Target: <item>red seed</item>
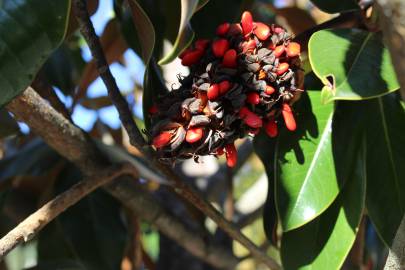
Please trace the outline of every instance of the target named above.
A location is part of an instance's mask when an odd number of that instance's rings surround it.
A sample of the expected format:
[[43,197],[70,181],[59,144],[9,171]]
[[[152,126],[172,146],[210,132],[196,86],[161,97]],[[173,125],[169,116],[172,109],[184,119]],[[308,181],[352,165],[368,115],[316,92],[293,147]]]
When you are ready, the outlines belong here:
[[219,86],[218,84],[214,84],[210,86],[207,92],[207,95],[208,99],[212,101],[218,98],[219,94]]
[[239,112],[239,117],[243,119],[247,114],[251,113],[249,109],[246,107],[242,107]]
[[219,83],[219,91],[220,95],[222,95],[226,93],[231,87],[232,86],[230,82],[226,80],[225,80]]
[[184,55],[182,59],[181,64],[185,66],[190,66],[197,63],[200,59],[202,56],[204,52],[201,50],[196,49],[196,50],[191,51]]
[[276,46],[274,50],[274,54],[277,58],[281,56],[284,53],[285,49],[284,45],[278,45],[280,46]]
[[215,40],[212,45],[212,50],[214,55],[219,58],[222,57],[229,48],[229,41],[227,40],[222,38],[222,39]]
[[153,139],[152,145],[156,148],[161,148],[168,144],[170,142],[172,135],[172,133],[167,131],[161,133],[155,137]]
[[265,91],[266,94],[270,95],[274,93],[275,91],[274,87],[273,87],[269,85],[267,85]]
[[241,21],[243,31],[243,35],[245,36],[251,33],[253,29],[253,19],[252,14],[248,11],[246,11],[242,14]]
[[233,23],[235,24],[231,24],[227,34],[231,35],[232,36],[239,35],[237,34],[242,34],[242,28],[240,24],[238,23]]
[[251,104],[256,105],[260,103],[260,97],[258,93],[254,92],[249,92],[247,95],[246,102]]
[[252,128],[258,128],[262,127],[262,120],[259,116],[252,112],[247,113],[243,119],[246,125],[247,125]]
[[184,50],[179,56],[180,59],[183,59],[184,56],[189,53],[193,51],[193,49],[192,48],[188,48]]
[[296,130],[296,124],[293,113],[290,106],[287,103],[283,103],[282,108],[282,113],[286,126],[288,130],[292,131]]
[[207,47],[210,41],[207,39],[199,39],[195,41],[194,45],[196,49],[204,51]]
[[270,35],[270,28],[266,24],[258,22],[256,22],[256,27],[254,31],[254,34],[261,40],[267,40],[267,39]]
[[203,129],[199,127],[195,127],[197,128],[191,128],[187,131],[185,140],[189,143],[194,143],[198,141],[202,138],[203,134]]
[[265,131],[269,137],[273,138],[277,136],[278,132],[278,128],[277,124],[274,120],[270,120],[270,121],[266,123],[264,127]]
[[226,155],[227,163],[228,167],[233,168],[237,163],[237,152],[236,148],[234,144],[229,144],[225,146]]
[[216,34],[220,36],[222,36],[226,35],[229,30],[231,25],[230,24],[230,23],[225,22],[227,23],[224,23],[218,26],[216,30]]
[[237,65],[237,54],[236,50],[232,49],[229,50],[225,52],[223,59],[222,64],[224,67],[235,68]]
[[255,49],[257,45],[255,40],[254,39],[250,39],[252,40],[246,41],[244,42],[242,46],[243,50],[243,53],[245,53],[249,51],[251,51]]
[[285,31],[284,30],[284,29],[280,27],[276,27],[275,26],[274,31],[275,34],[279,34]]
[[150,114],[154,114],[158,112],[158,108],[156,104],[152,105],[148,110],[149,115]]
[[289,64],[287,63],[280,63],[278,67],[277,68],[277,75],[281,75],[285,73],[289,68]]
[[299,44],[295,42],[291,42],[291,44],[290,42],[286,49],[286,54],[287,52],[288,57],[295,57],[299,55],[301,50],[300,44]]

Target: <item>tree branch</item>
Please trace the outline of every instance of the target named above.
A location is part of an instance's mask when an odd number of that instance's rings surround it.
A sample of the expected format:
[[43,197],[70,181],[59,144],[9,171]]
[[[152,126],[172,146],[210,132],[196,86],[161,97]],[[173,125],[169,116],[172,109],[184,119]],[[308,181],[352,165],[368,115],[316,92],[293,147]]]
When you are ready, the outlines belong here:
[[[379,14],[380,23],[386,43],[389,49],[396,74],[401,88],[400,92],[403,100],[405,100],[405,53],[404,49],[405,43],[405,2],[402,0],[376,0],[375,5]],[[405,269],[405,215],[404,215],[395,237],[392,245],[390,249],[386,264],[384,270]]]
[[[27,88],[24,92],[9,103],[6,107],[17,119],[26,123],[31,129],[35,133],[43,138],[47,144],[54,148],[58,153],[74,163],[80,168],[85,175],[93,175],[102,170],[109,165],[87,135],[81,130],[68,121],[59,113],[54,109],[31,88]],[[238,261],[234,256],[221,247],[208,244],[205,238],[191,232],[177,219],[169,214],[145,192],[141,192],[135,185],[133,178],[129,181],[115,181],[113,185],[106,187],[106,190],[119,200],[139,217],[153,223],[160,231],[176,241],[184,248],[192,254],[209,263],[216,267],[219,267],[232,269]],[[190,243],[198,243],[198,245],[190,246]],[[197,250],[198,247],[203,250]]]
[[90,177],[79,182],[66,191],[60,194],[39,209],[19,224],[2,238],[0,240],[0,261],[13,249],[19,244],[23,242],[27,242],[33,238],[42,228],[54,219],[68,208],[99,187],[122,175],[127,174],[137,177],[137,173],[132,165],[126,163],[124,164],[112,166],[97,173]]
[[405,214],[398,229],[392,245],[390,248],[388,257],[385,265],[384,270],[401,270],[405,269]]
[[81,32],[89,46],[91,52],[97,67],[99,73],[108,91],[108,93],[113,103],[118,110],[120,119],[128,133],[131,144],[141,150],[147,145],[134,120],[132,116],[132,113],[125,99],[122,95],[110,70],[107,62],[100,42],[92,24],[86,6],[86,1],[78,0],[73,0],[72,6],[79,24]]
[[377,0],[376,3],[377,10],[379,11],[379,16],[381,28],[382,29],[386,44],[388,46],[391,56],[392,61],[396,72],[399,83],[401,87],[400,92],[403,100],[405,100],[405,53],[404,49],[405,43],[405,2],[402,0]]
[[133,119],[126,100],[122,97],[115,80],[110,70],[106,60],[100,43],[90,19],[86,8],[86,4],[84,0],[73,0],[73,8],[79,23],[80,29],[85,39],[88,44],[99,71],[100,75],[106,86],[113,103],[119,112],[120,118],[129,135],[131,144],[138,148],[153,164],[160,171],[174,184],[174,191],[196,207],[213,220],[224,231],[232,238],[238,241],[250,251],[254,257],[261,261],[271,268],[275,269],[279,269],[278,264],[273,259],[269,257],[244,235],[232,224],[225,219],[222,214],[195,192],[191,187],[186,184],[174,173],[172,169],[167,166],[160,163],[155,156],[149,145],[147,145]]
[[195,256],[221,269],[234,269],[239,260],[222,248],[219,248],[206,240],[197,234],[188,230],[182,223],[164,210],[162,206],[154,202],[154,198],[137,187],[133,181],[127,180],[110,184],[108,187],[108,191],[114,196],[120,199],[122,203],[133,211],[138,216],[150,223],[153,224],[164,234],[181,245],[185,249]]

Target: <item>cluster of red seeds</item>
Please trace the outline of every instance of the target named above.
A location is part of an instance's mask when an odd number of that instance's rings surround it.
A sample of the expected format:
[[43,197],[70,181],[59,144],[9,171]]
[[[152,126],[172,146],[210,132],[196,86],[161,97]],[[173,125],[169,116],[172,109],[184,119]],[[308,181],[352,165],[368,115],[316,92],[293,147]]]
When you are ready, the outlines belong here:
[[244,12],[240,23],[224,23],[218,26],[216,32],[217,38],[213,40],[197,40],[192,47],[185,50],[180,56],[183,65],[190,67],[190,75],[179,79],[182,86],[159,98],[155,105],[150,110],[152,125],[150,132],[151,144],[157,149],[160,159],[171,161],[212,154],[219,155],[226,154],[228,166],[235,167],[237,156],[234,141],[247,135],[256,135],[262,127],[270,137],[276,137],[278,133],[278,126],[283,123],[288,130],[294,131],[297,127],[290,104],[302,86],[302,71],[300,67],[300,44],[291,41],[291,37],[282,27],[275,25],[269,26],[260,22],[254,22],[250,12]]

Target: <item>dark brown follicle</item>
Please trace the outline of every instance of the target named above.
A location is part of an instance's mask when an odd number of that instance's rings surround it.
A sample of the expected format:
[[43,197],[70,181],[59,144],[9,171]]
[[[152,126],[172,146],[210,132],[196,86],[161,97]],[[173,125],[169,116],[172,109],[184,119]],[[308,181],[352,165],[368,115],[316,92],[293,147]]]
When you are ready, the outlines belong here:
[[151,142],[155,147],[161,160],[171,162],[181,159],[193,158],[197,160],[200,155],[220,155],[225,151],[229,166],[236,165],[236,153],[233,146],[236,139],[256,135],[262,127],[271,138],[278,135],[278,127],[282,125],[292,131],[297,127],[290,105],[301,90],[303,79],[300,58],[300,45],[291,41],[291,37],[282,27],[253,21],[252,15],[248,12],[243,12],[241,23],[223,23],[216,30],[217,37],[213,40],[198,40],[180,56],[183,64],[190,67],[190,75],[179,79],[181,86],[158,98],[150,115],[152,126],[148,133]]

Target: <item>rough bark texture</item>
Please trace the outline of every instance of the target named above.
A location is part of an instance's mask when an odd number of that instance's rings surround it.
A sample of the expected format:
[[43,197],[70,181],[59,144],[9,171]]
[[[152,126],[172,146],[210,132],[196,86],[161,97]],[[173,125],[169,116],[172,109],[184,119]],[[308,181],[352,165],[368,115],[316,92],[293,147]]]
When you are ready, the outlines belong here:
[[405,216],[402,220],[397,232],[392,246],[391,246],[384,270],[400,270],[405,269]]
[[[379,15],[380,24],[382,29],[386,45],[388,46],[399,83],[401,88],[400,92],[403,100],[405,100],[405,19],[405,1],[401,0],[377,0],[376,5]],[[399,227],[392,246],[390,249],[386,264],[384,270],[394,270],[405,269],[405,214]]]
[[[28,124],[33,131],[40,136],[52,147],[63,156],[74,163],[82,170],[85,175],[93,175],[104,169],[107,164],[102,156],[87,137],[84,132],[69,122],[59,113],[55,110],[35,92],[32,88],[28,88],[23,93],[8,104],[6,108],[15,115],[17,119]],[[153,223],[160,231],[176,241],[184,248],[196,257],[208,262],[216,267],[232,269],[238,261],[230,252],[219,247],[208,246],[207,241],[198,235],[189,232],[182,222],[165,212],[162,207],[158,204],[147,194],[138,190],[135,186],[127,181],[116,181],[113,185],[106,187],[106,190],[119,200],[139,217]]]
[[405,28],[405,1],[401,0],[377,0],[376,5],[379,12],[379,16],[381,27],[384,36],[385,42],[388,47],[391,54],[391,58],[394,66],[401,89],[400,91],[403,100],[405,100]]
[[68,208],[96,189],[123,174],[132,174],[137,177],[133,167],[129,163],[121,166],[115,166],[102,170],[93,176],[78,183],[66,191],[56,197],[47,203],[19,224],[2,238],[0,240],[0,261],[13,249],[19,244],[30,240],[46,225]]

